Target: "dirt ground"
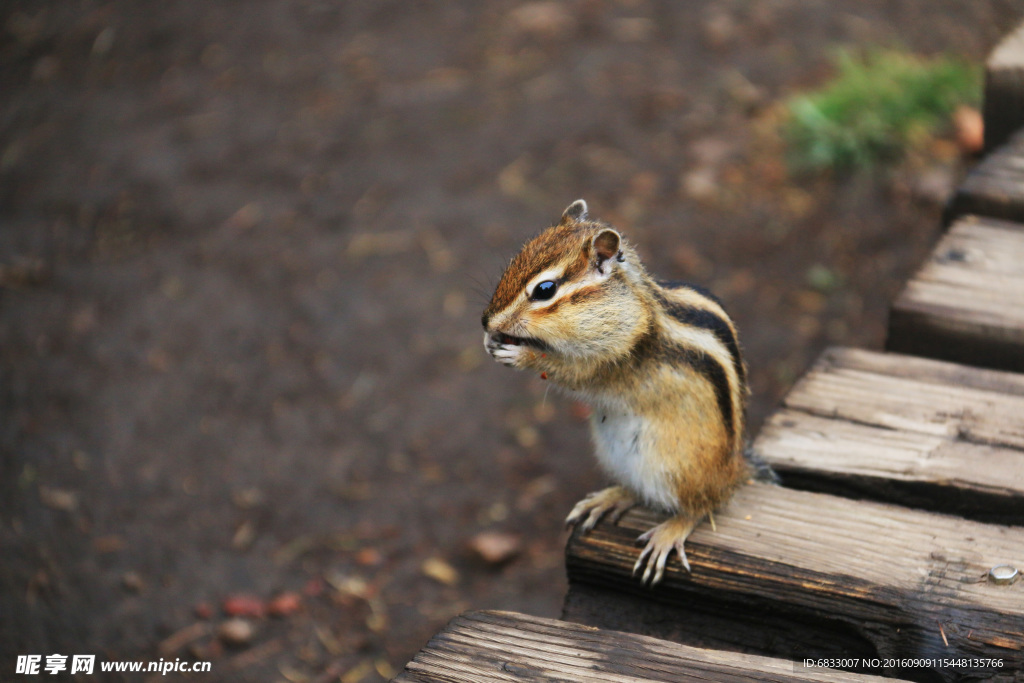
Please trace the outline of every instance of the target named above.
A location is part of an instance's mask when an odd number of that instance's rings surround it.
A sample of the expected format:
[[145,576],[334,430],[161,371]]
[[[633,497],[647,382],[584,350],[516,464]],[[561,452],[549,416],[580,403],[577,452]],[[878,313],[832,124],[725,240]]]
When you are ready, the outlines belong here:
[[[0,9],[0,678],[13,681],[16,654],[96,654],[99,660],[209,660],[214,671],[192,677],[204,681],[369,681],[391,677],[448,618],[468,608],[499,608],[557,617],[565,590],[562,519],[578,497],[604,483],[592,460],[582,410],[534,378],[495,365],[483,351],[478,317],[504,264],[526,237],[551,223],[577,196],[636,243],[654,274],[704,283],[722,297],[738,322],[751,371],[755,428],[825,345],[882,346],[888,303],[936,239],[942,198],[963,168],[956,149],[944,140],[897,171],[844,179],[788,177],[775,127],[779,101],[828,77],[830,50],[839,45],[899,45],[923,54],[946,51],[978,61],[1024,12],[1024,2],[1004,0],[745,1],[577,0],[567,2],[322,0],[200,2],[7,0]],[[225,609],[246,619],[225,627]]]

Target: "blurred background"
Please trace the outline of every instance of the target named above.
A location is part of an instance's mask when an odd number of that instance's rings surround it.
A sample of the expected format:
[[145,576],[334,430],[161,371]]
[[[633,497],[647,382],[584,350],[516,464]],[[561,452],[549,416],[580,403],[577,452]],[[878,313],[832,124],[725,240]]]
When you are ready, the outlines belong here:
[[[750,369],[753,430],[823,347],[830,344],[881,348],[889,302],[936,240],[942,204],[977,148],[977,90],[983,57],[1024,13],[1020,0],[788,0],[388,1],[6,0],[0,7],[0,671],[12,675],[16,654],[96,654],[99,660],[212,660],[201,680],[371,681],[389,678],[451,617],[464,609],[499,608],[557,617],[565,590],[562,519],[576,500],[604,483],[591,457],[583,407],[564,399],[537,378],[499,367],[482,350],[479,316],[508,258],[578,196],[628,236],[655,275],[694,281],[716,291],[738,322]],[[919,124],[905,107],[874,102],[868,112],[894,108],[901,130],[844,119],[891,72],[935,73],[960,64],[950,98],[906,105],[927,109]],[[927,80],[887,90],[928,95],[944,87]]]

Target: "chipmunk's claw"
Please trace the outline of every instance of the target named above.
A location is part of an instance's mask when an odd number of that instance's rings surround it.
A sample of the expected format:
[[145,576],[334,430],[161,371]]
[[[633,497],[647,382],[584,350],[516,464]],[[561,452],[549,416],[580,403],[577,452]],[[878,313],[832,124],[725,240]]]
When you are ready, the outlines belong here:
[[566,519],[566,526],[571,527],[579,525],[583,533],[593,529],[602,518],[608,515],[611,522],[616,523],[626,512],[637,504],[636,500],[623,487],[614,486],[589,494],[576,504]]
[[633,576],[644,567],[640,582],[653,587],[662,580],[667,562],[673,550],[677,553],[684,568],[689,574],[691,570],[684,548],[685,541],[699,521],[685,516],[677,516],[663,522],[638,537],[637,543],[646,543],[633,568]]

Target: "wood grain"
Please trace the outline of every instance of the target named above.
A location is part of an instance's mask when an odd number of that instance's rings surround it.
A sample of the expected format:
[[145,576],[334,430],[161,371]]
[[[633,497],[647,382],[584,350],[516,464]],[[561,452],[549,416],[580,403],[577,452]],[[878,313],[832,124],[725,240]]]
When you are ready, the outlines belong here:
[[983,111],[986,150],[990,151],[1005,143],[1012,134],[1024,126],[1024,25],[1023,23],[1001,41],[989,56],[986,65]]
[[[688,576],[677,562],[670,562],[664,582],[653,590],[643,588],[630,573],[638,552],[634,539],[662,518],[646,510],[631,511],[617,525],[601,524],[588,534],[573,533],[566,552],[571,588],[566,618],[602,626],[597,605],[581,605],[571,594],[580,587],[594,586],[610,591],[630,593],[639,611],[646,600],[687,607],[676,612],[679,622],[688,619],[690,604],[734,617],[715,626],[723,632],[713,634],[704,622],[700,635],[727,643],[733,629],[762,644],[763,654],[807,657],[815,645],[807,643],[803,651],[780,652],[769,634],[755,633],[778,613],[812,624],[831,639],[847,638],[851,649],[862,652],[865,643],[882,658],[1001,657],[1006,671],[1024,668],[1021,650],[1024,645],[1024,585],[999,586],[983,580],[991,566],[1007,563],[1024,568],[1024,528],[992,525],[899,507],[752,483],[740,491],[726,509],[716,514],[717,532],[703,523],[686,543],[693,574]],[[884,672],[914,680],[969,680],[971,676],[994,676],[998,671],[961,670],[937,665],[931,668],[891,667]]]
[[1024,371],[1024,224],[972,217],[961,218],[942,239],[925,265],[907,284],[894,303],[891,313],[887,349],[986,367]]
[[1024,375],[976,369],[929,359],[851,349],[829,349],[784,399],[784,408],[769,419],[753,447],[774,466],[788,485],[851,496],[870,498],[959,515],[982,521],[1024,525]]
[[955,193],[945,211],[944,222],[948,225],[956,218],[966,215],[975,215],[1024,223],[1024,131],[1017,131],[1005,143],[994,149],[971,171]]
[[727,683],[822,681],[840,683],[879,683],[893,680],[826,669],[805,669],[791,661],[688,647],[651,638],[506,612],[471,612],[454,618],[409,664],[396,681],[438,681],[476,683],[490,681],[552,680],[569,681],[721,681]]

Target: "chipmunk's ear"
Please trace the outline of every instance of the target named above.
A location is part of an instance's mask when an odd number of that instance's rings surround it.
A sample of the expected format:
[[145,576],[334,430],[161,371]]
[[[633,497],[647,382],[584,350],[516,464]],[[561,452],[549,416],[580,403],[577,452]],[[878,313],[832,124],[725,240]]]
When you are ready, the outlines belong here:
[[588,207],[586,203],[583,199],[578,199],[567,207],[563,213],[561,219],[560,224],[566,224],[572,221],[582,221],[587,219],[588,211]]
[[603,275],[609,275],[612,265],[622,261],[622,253],[620,249],[620,243],[621,239],[619,233],[612,229],[606,228],[593,238],[592,244],[597,270]]

